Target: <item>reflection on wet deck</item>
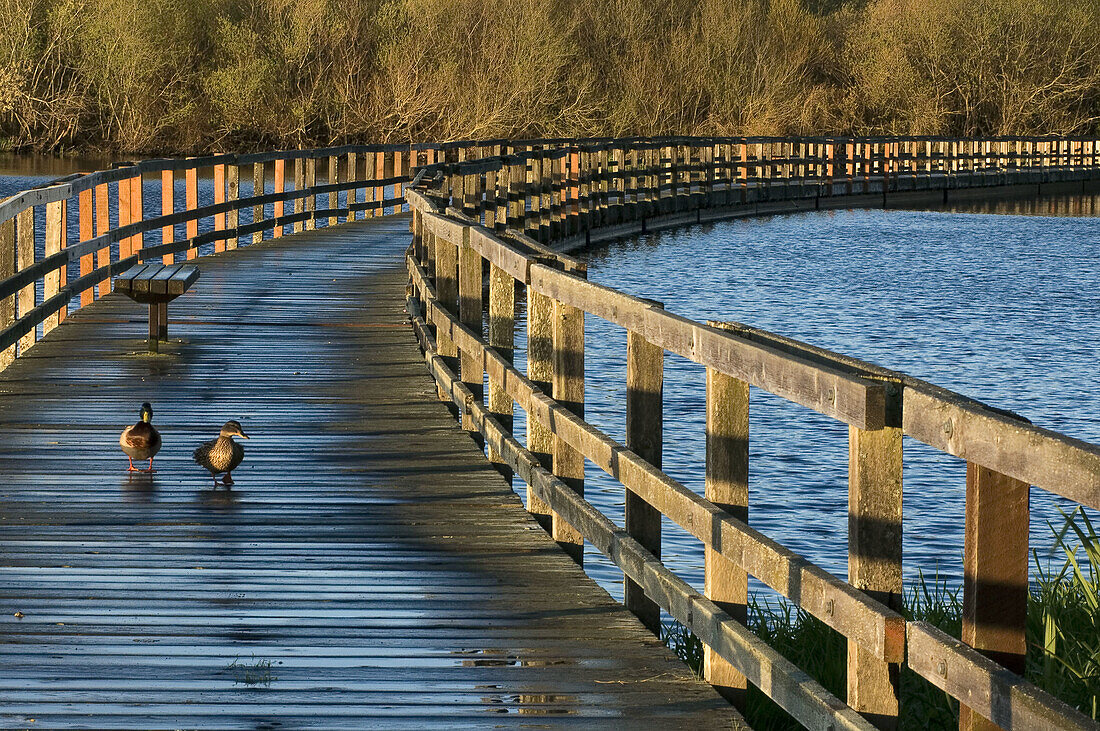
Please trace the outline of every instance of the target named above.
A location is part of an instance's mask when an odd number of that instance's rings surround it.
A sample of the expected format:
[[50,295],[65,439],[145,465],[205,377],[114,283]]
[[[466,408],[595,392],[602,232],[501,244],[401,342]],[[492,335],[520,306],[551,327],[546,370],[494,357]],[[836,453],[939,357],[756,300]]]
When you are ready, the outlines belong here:
[[[291,237],[200,261],[202,280],[173,308],[172,343],[159,355],[146,355],[142,306],[112,295],[76,314],[0,377],[0,699],[0,726],[99,728],[405,728],[690,726],[718,728],[737,724],[729,708],[575,566],[525,514],[519,501],[440,405],[405,320],[401,253],[407,241],[407,222],[398,218]],[[209,475],[191,461],[191,450],[234,417],[252,437],[232,491],[211,489]],[[165,442],[152,475],[127,475],[117,436],[148,399]]]

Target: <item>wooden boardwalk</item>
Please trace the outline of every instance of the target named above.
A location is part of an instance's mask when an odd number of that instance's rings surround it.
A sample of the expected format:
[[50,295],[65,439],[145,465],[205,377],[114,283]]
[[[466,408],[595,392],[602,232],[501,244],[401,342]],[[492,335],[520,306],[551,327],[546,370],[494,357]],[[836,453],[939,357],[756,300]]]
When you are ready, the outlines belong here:
[[[82,310],[0,375],[0,728],[6,728],[557,728],[726,728],[739,726],[736,715],[561,552],[524,512],[520,503],[438,401],[404,314],[406,220],[399,217],[300,235],[201,260],[201,281],[170,307],[170,342],[158,357],[145,354],[146,308],[114,294]],[[191,462],[190,451],[228,419],[238,419],[252,437],[232,491],[212,489],[208,474]],[[153,476],[127,476],[117,437],[148,399],[165,440]]]

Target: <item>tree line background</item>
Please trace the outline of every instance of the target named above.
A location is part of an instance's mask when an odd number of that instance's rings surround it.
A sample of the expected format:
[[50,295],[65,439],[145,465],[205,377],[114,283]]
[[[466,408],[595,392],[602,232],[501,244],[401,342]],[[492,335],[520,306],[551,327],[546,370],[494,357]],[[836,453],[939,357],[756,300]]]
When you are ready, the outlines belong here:
[[666,0],[656,3],[614,0],[0,0],[0,149],[71,150],[147,154],[469,138],[553,136],[867,134],[993,135],[1096,132],[1100,111],[1100,0]]

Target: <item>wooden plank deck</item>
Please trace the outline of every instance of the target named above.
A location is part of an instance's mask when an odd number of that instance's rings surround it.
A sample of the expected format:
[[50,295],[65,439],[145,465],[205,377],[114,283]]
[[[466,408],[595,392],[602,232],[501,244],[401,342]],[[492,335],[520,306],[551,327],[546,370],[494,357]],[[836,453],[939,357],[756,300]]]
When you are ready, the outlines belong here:
[[[0,376],[0,728],[514,728],[738,728],[738,716],[574,565],[523,511],[519,501],[438,402],[403,311],[407,219],[397,218],[312,232],[201,260],[201,282],[173,304],[170,337],[159,356],[145,353],[145,308],[115,294],[79,312]],[[233,418],[252,436],[232,491],[212,489],[208,473],[191,461],[191,450]],[[154,475],[128,476],[117,436],[148,399],[164,439]]]

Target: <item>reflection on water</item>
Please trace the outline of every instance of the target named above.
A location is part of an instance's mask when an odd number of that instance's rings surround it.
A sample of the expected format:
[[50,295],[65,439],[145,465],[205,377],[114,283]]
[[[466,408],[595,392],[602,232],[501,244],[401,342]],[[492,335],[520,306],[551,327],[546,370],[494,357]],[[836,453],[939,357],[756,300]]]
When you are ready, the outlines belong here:
[[[1028,417],[1039,425],[1100,443],[1100,384],[1094,376],[1100,349],[1100,219],[896,210],[857,210],[796,214],[734,221],[639,236],[589,252],[590,279],[664,302],[668,309],[696,320],[737,320],[911,374]],[[840,423],[753,388],[750,413],[750,523],[842,578],[847,570],[847,428]],[[966,464],[906,438],[904,547],[907,578],[938,572],[955,584],[961,579]],[[664,403],[664,468],[671,475],[702,495],[705,460],[704,368],[671,355],[666,360]],[[625,435],[625,332],[591,316],[586,320],[586,417],[621,442]],[[663,556],[676,572],[701,589],[703,557],[700,543],[664,520]],[[622,525],[623,487],[589,464],[585,495]],[[1097,210],[1096,196],[964,206],[1022,213]],[[1033,493],[1032,545],[1042,553],[1053,543],[1047,521],[1059,524],[1058,506],[1067,504],[1037,489]],[[597,553],[588,551],[588,568],[614,596],[621,597],[621,574]]]
[[930,207],[934,210],[944,212],[1059,217],[1093,217],[1100,213],[1100,195],[1053,195],[1049,196],[1002,199],[997,200],[953,201],[948,204]]

